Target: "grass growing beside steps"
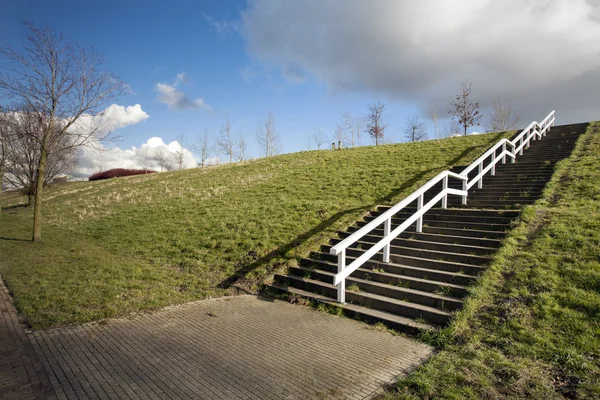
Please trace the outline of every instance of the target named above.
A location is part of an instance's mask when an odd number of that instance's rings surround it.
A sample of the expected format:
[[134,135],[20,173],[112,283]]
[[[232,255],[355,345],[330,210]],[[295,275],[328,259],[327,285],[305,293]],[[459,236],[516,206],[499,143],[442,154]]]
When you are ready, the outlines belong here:
[[484,399],[511,398],[558,399],[563,398],[600,399],[600,123],[590,124],[587,132],[580,139],[572,156],[561,162],[542,199],[526,209],[521,223],[510,235],[496,258],[451,326],[428,340],[442,348],[439,353],[409,376],[399,381],[396,392],[385,395],[385,399]]
[[344,229],[376,204],[396,202],[449,165],[465,165],[502,137],[509,137],[511,133],[469,136],[436,141],[328,151],[303,152],[217,167],[68,184],[45,190],[43,244],[30,243],[31,209],[16,206],[26,200],[12,193],[5,193],[0,198],[3,209],[0,218],[0,274],[14,297],[17,308],[31,326],[36,329],[95,320],[141,310],[231,293],[230,285],[243,275],[248,285],[259,282],[275,268],[293,262],[333,236],[335,230]]

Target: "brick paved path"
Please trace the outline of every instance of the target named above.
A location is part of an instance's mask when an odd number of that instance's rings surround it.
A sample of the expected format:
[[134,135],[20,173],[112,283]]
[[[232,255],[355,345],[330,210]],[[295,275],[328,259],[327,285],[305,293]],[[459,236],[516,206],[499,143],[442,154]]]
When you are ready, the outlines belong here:
[[37,357],[29,340],[23,331],[15,312],[9,295],[0,277],[0,399],[42,399],[52,395],[52,390],[47,377]]
[[259,299],[252,295],[196,302],[130,318],[113,319],[104,324],[96,323],[37,332],[29,336],[56,393],[56,398],[66,398],[277,399],[369,398],[380,391],[383,386],[431,354],[431,348],[416,341],[369,329],[366,325],[349,319],[336,317],[307,308],[282,302]]

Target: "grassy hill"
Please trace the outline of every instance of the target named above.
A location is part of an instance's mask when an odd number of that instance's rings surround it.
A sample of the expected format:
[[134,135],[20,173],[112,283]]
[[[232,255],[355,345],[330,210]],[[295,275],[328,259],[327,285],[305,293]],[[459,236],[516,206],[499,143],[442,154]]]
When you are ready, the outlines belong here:
[[377,204],[396,202],[440,171],[454,165],[466,165],[493,143],[510,133],[480,135],[427,142],[327,151],[303,152],[217,167],[112,179],[103,181],[68,183],[45,191],[43,243],[30,243],[31,209],[18,206],[26,200],[15,193],[4,193],[0,199],[2,214],[0,218],[0,273],[14,297],[18,309],[34,329],[95,320],[130,312],[232,293],[231,284],[243,276],[242,285],[251,286],[276,268],[293,261],[329,238],[335,231],[355,222],[358,217]]
[[397,392],[386,395],[384,399],[565,399],[600,399],[600,121],[590,125],[570,157],[560,162],[542,198],[533,205],[525,208],[518,226],[510,233],[496,257],[451,325],[429,339],[442,350],[409,376],[398,383]]

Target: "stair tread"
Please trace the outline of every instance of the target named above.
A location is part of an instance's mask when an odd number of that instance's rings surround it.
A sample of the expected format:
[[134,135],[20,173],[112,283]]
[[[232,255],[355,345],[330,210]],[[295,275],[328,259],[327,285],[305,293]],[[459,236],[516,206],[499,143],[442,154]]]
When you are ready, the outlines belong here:
[[[443,301],[446,301],[462,303],[463,302],[459,298],[441,295],[435,293],[409,288],[402,287],[388,284],[380,282],[358,278],[350,276],[346,279],[353,282],[366,283],[376,286],[384,288],[388,288],[407,293],[424,296],[432,298]],[[332,277],[336,274],[328,271],[319,270],[315,270],[301,266],[295,266],[297,269],[308,272],[317,271],[321,274],[326,275]]]
[[430,297],[438,300],[452,302],[463,303],[463,301],[458,298],[441,295],[435,293],[423,291],[415,289],[401,287],[379,282],[352,277],[349,277],[350,280],[354,282],[361,282],[366,283],[380,287],[385,288],[392,288],[401,292]]
[[427,323],[417,321],[413,319],[404,317],[375,309],[369,308],[354,304],[348,303],[340,304],[333,299],[319,294],[292,287],[286,287],[275,284],[271,284],[270,286],[295,294],[339,307],[383,321],[388,321],[400,325],[404,325],[415,329],[429,331],[438,329],[435,326]]
[[[415,248],[402,245],[397,245],[391,244],[391,248],[401,249],[405,249],[423,251],[430,252],[438,254],[448,254],[458,256],[462,256],[477,257],[487,259],[491,259],[492,257],[488,255],[477,255],[465,253],[459,253],[447,251],[434,250],[432,249],[416,247]],[[471,246],[460,245],[419,240],[403,238],[398,237],[394,240],[412,241],[414,242],[429,243],[434,244],[437,246],[448,246],[446,247],[455,246],[468,247],[474,249],[496,250],[494,248],[490,248]],[[358,240],[354,243],[358,243],[372,246],[377,243]],[[355,250],[366,251],[368,250],[364,249],[349,247]],[[393,255],[404,256],[404,254],[394,253],[392,252]],[[381,255],[381,252],[376,253]]]
[[409,302],[368,292],[352,292],[346,291],[355,295],[356,295],[388,302],[394,304],[412,308],[427,312],[445,316],[452,316],[453,313],[440,309],[433,307],[422,305],[417,303]]
[[[376,261],[378,264],[401,268],[411,269],[416,271],[433,273],[450,276],[455,276],[467,278],[475,278],[475,276],[467,274],[463,274],[456,272],[451,272],[429,268],[419,267],[406,265],[392,262],[386,263]],[[429,261],[442,263],[453,264],[463,267],[485,270],[486,268],[481,266],[468,264],[435,260],[423,259]],[[337,266],[337,263],[327,261],[323,260],[317,260],[326,263]],[[346,258],[353,261],[358,258],[347,256]],[[402,257],[417,259],[422,259],[418,257],[404,256]],[[363,269],[367,272],[376,272],[368,269]],[[314,259],[310,258],[307,260],[315,261]],[[321,254],[327,254],[326,252]],[[391,275],[397,275],[396,273]],[[431,282],[437,282],[436,280]]]

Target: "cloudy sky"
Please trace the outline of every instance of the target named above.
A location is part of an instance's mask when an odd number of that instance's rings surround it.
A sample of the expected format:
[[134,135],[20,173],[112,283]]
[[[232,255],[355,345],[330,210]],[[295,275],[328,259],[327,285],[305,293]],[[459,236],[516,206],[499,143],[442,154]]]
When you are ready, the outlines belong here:
[[[83,2],[66,0],[57,2],[9,0],[0,17],[0,36],[16,47],[23,45],[21,20],[54,27],[83,46],[93,45],[105,53],[106,66],[132,87],[132,93],[108,108],[113,117],[110,124],[123,138],[121,143],[106,145],[103,152],[82,152],[81,174],[112,166],[140,166],[141,154],[163,146],[175,153],[183,134],[189,143],[206,131],[214,138],[227,117],[235,135],[245,137],[251,157],[261,154],[254,140],[257,123],[272,112],[286,152],[304,150],[307,145],[307,135],[317,127],[331,132],[343,111],[360,118],[367,114],[367,105],[379,100],[386,104],[385,118],[390,142],[402,141],[405,118],[435,106],[441,116],[447,117],[448,105],[464,81],[474,83],[473,99],[480,102],[485,116],[494,100],[499,98],[524,124],[544,117],[551,109],[557,109],[558,124],[600,119],[600,0],[444,0],[313,0],[293,1],[271,0],[212,2],[178,1]],[[473,131],[485,130],[485,122]]]

